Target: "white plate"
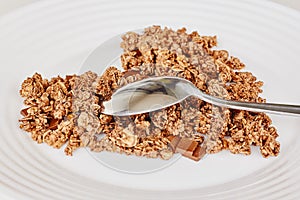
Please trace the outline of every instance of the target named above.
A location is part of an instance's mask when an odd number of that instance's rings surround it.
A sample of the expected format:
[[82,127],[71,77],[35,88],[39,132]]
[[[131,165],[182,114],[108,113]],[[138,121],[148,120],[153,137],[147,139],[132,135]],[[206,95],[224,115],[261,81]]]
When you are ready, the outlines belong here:
[[[53,0],[40,2],[21,9],[0,19],[0,70],[2,77],[0,81],[1,102],[0,107],[0,199],[86,199],[257,199],[300,199],[300,162],[298,153],[300,149],[299,132],[300,126],[298,118],[271,116],[280,134],[281,153],[277,158],[263,159],[256,149],[251,156],[233,155],[227,152],[209,156],[204,160],[198,163],[183,158],[169,167],[154,173],[139,175],[125,174],[107,168],[94,159],[84,150],[77,151],[73,157],[66,157],[62,150],[55,150],[45,145],[38,145],[31,141],[27,134],[19,130],[17,120],[23,103],[17,92],[23,79],[37,71],[48,77],[79,72],[81,64],[88,53],[104,41],[114,35],[154,24],[166,25],[175,29],[184,26],[190,31],[197,30],[203,35],[218,34],[220,48],[228,49],[231,54],[241,58],[247,65],[247,69],[253,72],[265,82],[264,95],[270,101],[277,102],[300,103],[299,74],[300,59],[298,55],[300,51],[300,13],[267,1],[253,0],[243,1],[239,0],[165,1],[158,0],[146,1],[133,0],[125,1],[76,0],[72,1]],[[99,72],[103,70],[103,66],[99,66]]]

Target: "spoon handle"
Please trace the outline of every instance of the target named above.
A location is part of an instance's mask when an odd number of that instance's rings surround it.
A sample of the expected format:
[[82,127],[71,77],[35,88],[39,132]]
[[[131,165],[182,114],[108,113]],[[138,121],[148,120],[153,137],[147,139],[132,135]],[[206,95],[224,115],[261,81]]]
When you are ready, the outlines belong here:
[[253,112],[264,112],[274,114],[289,115],[300,116],[300,105],[277,104],[275,103],[258,103],[248,102],[234,101],[226,100],[215,97],[206,94],[202,94],[198,97],[205,101],[218,106],[230,108],[232,109],[245,110]]

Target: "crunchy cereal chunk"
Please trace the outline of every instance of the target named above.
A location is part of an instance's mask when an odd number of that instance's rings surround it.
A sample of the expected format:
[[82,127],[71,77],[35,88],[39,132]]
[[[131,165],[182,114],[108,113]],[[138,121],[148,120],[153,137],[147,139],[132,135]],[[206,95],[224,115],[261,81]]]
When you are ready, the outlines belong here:
[[33,106],[37,104],[37,102],[42,95],[45,91],[45,87],[46,89],[48,85],[48,81],[47,79],[43,79],[41,75],[37,73],[35,73],[32,78],[28,78],[23,82],[21,87],[20,94],[25,99],[24,103],[28,106]]
[[72,133],[72,121],[68,119],[68,115],[72,112],[72,105],[71,92],[69,89],[70,80],[75,76],[71,76],[69,80],[62,79],[61,77],[53,78],[49,81],[47,79],[43,79],[41,75],[36,73],[32,78],[29,78],[23,82],[20,93],[25,99],[25,105],[29,106],[28,108],[24,109],[22,113],[23,117],[20,121],[20,128],[31,133],[31,138],[39,143],[44,142],[55,148],[60,148],[68,139]]
[[[32,106],[22,111],[24,117],[20,121],[20,127],[26,131],[31,133],[32,138],[39,143],[43,142],[55,148],[61,148],[64,144],[68,143],[65,151],[67,155],[71,155],[74,150],[87,143],[81,143],[80,136],[87,133],[94,134],[98,131],[99,123],[98,115],[101,109],[101,105],[99,105],[99,98],[95,94],[96,88],[93,86],[98,76],[94,73],[88,72],[80,76],[68,76],[64,79],[60,77],[53,78],[49,81],[42,78],[40,74],[36,74],[31,78],[26,79],[23,84],[20,92],[25,99],[25,102],[31,102],[25,105]],[[38,87],[38,90],[30,91],[33,87]]]

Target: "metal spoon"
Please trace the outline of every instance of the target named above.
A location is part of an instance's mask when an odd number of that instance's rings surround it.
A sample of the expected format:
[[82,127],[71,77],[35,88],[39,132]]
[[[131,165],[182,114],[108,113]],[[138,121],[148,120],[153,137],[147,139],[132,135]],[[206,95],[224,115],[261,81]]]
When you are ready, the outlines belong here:
[[268,103],[257,103],[236,101],[226,100],[209,95],[196,88],[192,83],[185,79],[176,77],[169,77],[166,76],[162,77],[155,77],[149,78],[129,84],[117,90],[113,95],[111,100],[104,103],[105,109],[104,114],[119,116],[126,116],[150,112],[165,108],[178,103],[191,96],[195,96],[204,101],[214,105],[233,109],[244,110],[255,112],[263,112],[276,114],[293,115],[300,115],[300,105],[292,105]]

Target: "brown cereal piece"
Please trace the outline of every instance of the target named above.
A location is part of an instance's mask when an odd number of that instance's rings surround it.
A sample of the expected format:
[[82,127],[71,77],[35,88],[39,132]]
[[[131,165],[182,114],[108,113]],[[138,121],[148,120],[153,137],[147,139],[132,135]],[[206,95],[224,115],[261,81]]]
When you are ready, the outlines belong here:
[[150,113],[151,122],[153,126],[161,130],[165,130],[171,134],[171,135],[183,137],[188,137],[196,139],[197,138],[200,142],[201,138],[196,132],[198,128],[200,122],[199,115],[200,112],[198,110],[200,106],[200,102],[195,98],[189,98],[180,104],[172,106],[168,108]]
[[99,119],[100,126],[99,129],[100,133],[108,134],[110,132],[114,129],[115,125],[115,120],[113,116],[102,114],[100,114]]
[[229,52],[225,50],[213,50],[211,54],[211,55],[216,61],[219,60],[223,63],[226,64],[227,59],[228,61],[229,56]]
[[[77,80],[76,87],[77,89],[74,96],[75,112],[78,113],[77,117],[76,126],[77,140],[73,141],[77,141],[79,137],[83,144],[82,145],[90,148],[99,150],[100,149],[93,146],[98,145],[93,138],[98,138],[102,134],[107,134],[115,130],[115,125],[114,118],[105,114],[101,114],[103,107],[102,102],[105,100],[109,100],[114,90],[118,87],[118,83],[121,76],[121,72],[114,67],[109,67],[103,74],[102,76],[98,76],[91,72],[84,74]],[[78,141],[73,143],[78,146]],[[69,145],[72,144],[70,139]]]
[[135,66],[139,66],[142,65],[143,61],[143,57],[141,55],[139,51],[136,51],[132,50],[134,51],[127,52],[122,55],[121,54],[121,59],[122,65],[125,70],[129,70],[135,67]]
[[159,157],[163,159],[170,159],[174,153],[168,147],[169,140],[163,136],[152,135],[145,137],[141,138],[134,134],[131,130],[117,126],[112,132],[108,134],[102,139],[98,141],[93,140],[91,147],[91,151],[109,151],[121,153],[124,153],[128,155],[144,156],[150,158],[157,158]]
[[119,86],[119,82],[122,75],[121,71],[114,67],[109,67],[103,74],[103,75],[98,78],[95,84],[96,84],[96,91],[95,93],[100,96],[100,100],[103,101],[109,100],[111,98],[113,91],[117,89]]
[[70,138],[65,153],[72,156],[72,152],[77,148],[81,146],[87,146],[89,143],[89,138],[93,137],[96,133],[97,135],[100,130],[100,125],[98,116],[103,108],[99,97],[95,95],[96,92],[98,75],[90,71],[76,77],[72,83],[71,88],[72,86],[73,100],[73,105],[74,121],[75,125],[73,128],[74,135]]
[[[127,65],[131,65],[139,68],[144,63],[149,63],[149,61],[153,64],[167,68],[173,67],[174,71],[180,72],[181,76],[190,80],[197,79],[199,74],[204,70],[210,77],[216,77],[216,73],[214,61],[208,54],[209,49],[204,47],[205,45],[213,46],[216,42],[208,42],[216,40],[209,37],[201,37],[195,33],[188,35],[184,29],[176,32],[166,28],[162,30],[159,26],[154,26],[144,30],[146,31],[143,35],[134,34],[124,35],[123,39],[126,38],[131,41],[136,41],[129,44],[127,40],[125,40],[120,44],[124,49],[124,53],[122,56],[123,69],[128,69]],[[139,52],[137,56],[126,59],[127,55],[126,55],[130,50],[129,46],[134,46]],[[139,59],[139,65],[133,64]],[[193,38],[199,42],[191,41]],[[203,79],[203,76],[198,77]]]
[[192,38],[193,42],[200,44],[207,50],[210,51],[211,48],[215,46],[217,46],[217,37],[215,36],[200,36],[197,32],[193,32],[193,33],[189,35],[193,37]]
[[[103,105],[99,105],[99,97],[94,95],[96,90],[96,81],[98,77],[95,73],[91,72],[87,72],[83,74],[74,78],[71,85],[73,97],[72,95],[72,99],[73,103],[72,108],[74,113],[80,113],[81,111],[89,113],[92,115],[96,115],[100,112],[102,108],[100,107]],[[79,117],[79,115],[76,116]]]
[[231,56],[230,57],[228,60],[225,60],[226,64],[232,68],[232,69],[239,70],[243,69],[245,66],[245,64],[241,62],[238,58]]
[[65,120],[63,121],[57,125],[57,128],[53,130],[50,129],[43,134],[43,142],[55,148],[61,148],[69,139],[72,135],[73,134],[73,130],[74,124],[72,120]]
[[46,89],[48,85],[49,84],[47,79],[43,79],[41,75],[37,73],[35,73],[30,79],[30,77],[25,80],[22,84],[20,92],[20,94],[24,99],[25,97],[24,104],[27,106],[32,106],[36,105],[38,100],[42,95],[45,91],[45,87]]
[[125,128],[126,129],[120,128],[122,127],[117,127],[108,135],[110,136],[109,138],[112,142],[119,146],[126,148],[126,147],[128,148],[136,146],[138,142],[138,136],[134,134],[134,132],[130,130]]
[[230,76],[232,76],[232,82],[226,88],[231,97],[232,100],[249,101],[260,102],[265,102],[265,100],[259,97],[259,95],[262,91],[261,86],[262,88],[263,82],[259,81],[256,81],[256,77],[255,77],[249,72],[236,72]]
[[221,108],[216,106],[212,106],[211,109],[210,127],[206,135],[206,139],[205,139],[204,143],[206,147],[206,151],[209,153],[215,153],[219,152],[224,149],[224,145],[222,140],[220,140],[224,137],[228,130],[228,121],[230,116],[230,112],[229,110],[225,108]]
[[[36,73],[32,78],[28,78],[22,83],[22,87],[20,91],[21,96],[25,98],[25,104],[31,107],[24,109],[22,113],[24,117],[20,121],[20,128],[26,131],[31,133],[31,138],[39,143],[45,142],[54,147],[57,148],[61,147],[67,140],[67,138],[70,134],[68,130],[66,132],[64,116],[71,112],[71,107],[72,103],[71,98],[71,94],[68,90],[70,83],[60,77],[52,78],[49,82],[47,79],[43,79],[41,75]],[[55,133],[51,133],[55,131]]]
[[256,114],[243,111],[234,111],[232,115],[232,121],[229,126],[230,134],[231,138],[228,140],[229,144],[229,150],[234,153],[241,153],[250,154],[250,145],[260,146],[261,152],[264,157],[273,156],[277,156],[279,152],[280,144],[276,139],[278,135],[275,128],[271,126],[271,121],[269,117],[262,113]]
[[[73,151],[83,145],[80,140],[80,136],[87,133],[94,134],[98,131],[99,123],[98,114],[101,109],[101,105],[99,105],[99,98],[95,95],[95,89],[94,84],[98,76],[94,73],[88,72],[80,76],[68,76],[64,79],[60,77],[53,78],[49,81],[44,80],[40,75],[36,74],[32,77],[24,81],[20,92],[25,99],[26,102],[35,102],[30,104],[32,106],[23,111],[24,118],[20,120],[20,127],[26,131],[31,133],[32,138],[39,143],[43,142],[55,148],[61,148],[64,144],[68,143],[65,151],[67,155],[72,155]],[[38,86],[42,92],[28,92],[30,88]],[[44,88],[40,88],[42,85]]]
[[225,64],[223,59],[218,57],[217,58],[215,61],[215,63],[217,67],[217,69],[219,73],[219,79],[218,79],[221,83],[226,84],[227,82],[227,84],[231,82],[232,80],[232,74],[234,74],[234,72],[232,68],[226,64]]
[[[169,141],[165,136],[165,131],[159,130],[153,130],[153,125],[151,128],[149,121],[150,120],[148,115],[138,115],[136,116],[115,118],[115,126],[111,132],[107,132],[105,137],[99,140],[93,140],[89,145],[92,151],[109,151],[128,154],[129,155],[145,156],[151,158],[155,158],[159,157],[163,159],[170,159],[173,153],[168,147]],[[139,126],[145,126],[146,124],[146,128]]]
[[72,134],[69,138],[68,144],[67,145],[65,149],[64,150],[65,154],[69,156],[72,156],[74,151],[82,146],[83,144],[82,140],[80,136],[76,134]]

